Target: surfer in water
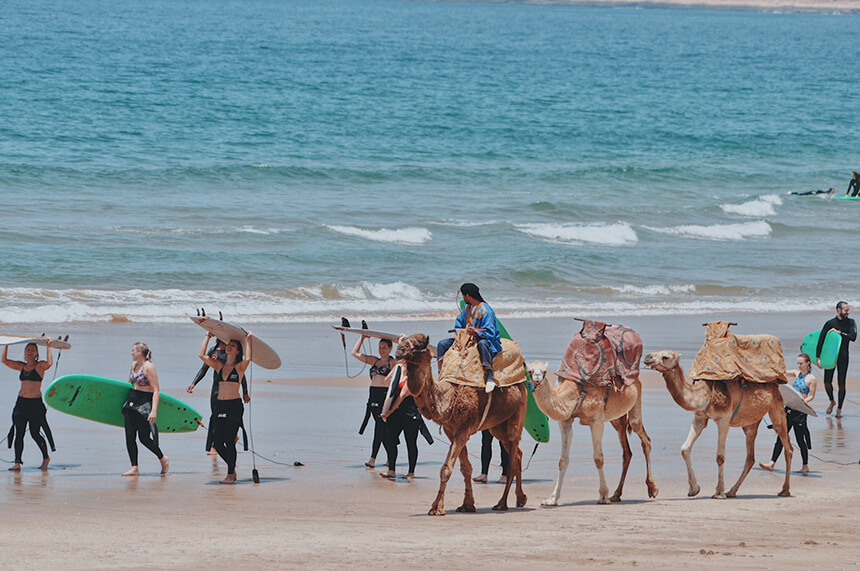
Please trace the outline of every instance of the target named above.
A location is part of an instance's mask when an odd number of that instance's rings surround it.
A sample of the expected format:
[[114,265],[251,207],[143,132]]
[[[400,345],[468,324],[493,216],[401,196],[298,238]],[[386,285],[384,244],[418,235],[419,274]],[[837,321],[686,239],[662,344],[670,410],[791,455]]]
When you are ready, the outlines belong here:
[[[788,429],[794,431],[795,439],[800,450],[803,463],[800,473],[805,474],[809,472],[808,459],[808,450],[812,448],[809,430],[807,424],[808,414],[785,407]],[[797,359],[797,369],[788,371],[787,374],[795,376],[793,387],[802,395],[806,403],[810,404],[814,398],[816,392],[817,380],[815,376],[811,374],[811,358],[805,353],[801,353]],[[770,462],[758,464],[765,470],[773,471],[776,462],[783,450],[783,446],[779,436],[777,436]]]
[[[480,293],[478,286],[472,283],[464,283],[460,289],[465,305],[456,319],[455,324],[455,329],[465,329],[469,334],[477,339],[477,345],[485,375],[486,392],[490,392],[496,387],[492,367],[493,359],[501,350],[500,334],[494,310],[485,302]],[[437,346],[437,363],[440,371],[443,357],[454,343],[454,338],[448,338],[439,342]]]
[[229,341],[224,348],[226,358],[223,363],[207,354],[207,348],[213,335],[207,332],[199,353],[200,359],[215,371],[218,381],[218,394],[215,403],[213,426],[213,443],[218,455],[227,463],[227,475],[220,483],[231,484],[236,482],[236,464],[237,456],[236,445],[239,428],[243,430],[244,450],[248,449],[243,420],[244,409],[243,402],[250,403],[250,395],[245,393],[244,398],[240,398],[240,383],[251,361],[251,340],[253,336],[251,332],[247,332],[244,341],[244,346],[236,340]]
[[819,189],[817,190],[803,191],[797,192],[799,191],[791,191],[787,192],[788,195],[803,196],[817,195],[826,194],[835,194],[835,189],[831,187],[827,190],[823,190]]
[[[404,478],[410,481],[414,480],[418,456],[417,438],[423,424],[423,419],[408,388],[405,364],[401,362],[401,376],[399,384],[400,392],[389,409],[380,414],[380,418],[385,422],[385,447],[388,459],[388,470],[380,473],[381,478],[396,479],[396,463],[398,452],[399,437],[402,431],[405,437],[408,457],[408,471]],[[387,380],[391,382],[391,371]]]
[[[838,372],[838,405],[836,415],[837,419],[842,417],[842,408],[846,394],[846,381],[849,358],[848,344],[855,341],[857,337],[857,328],[854,320],[849,318],[850,307],[846,301],[839,301],[836,306],[837,315],[826,322],[822,328],[816,351],[816,365],[821,368],[820,356],[827,333],[831,331],[838,332],[842,337],[835,370]],[[832,383],[834,369],[826,369],[824,373],[824,384],[825,390],[830,400],[826,413],[830,414],[835,406]]]
[[[51,433],[46,420],[46,408],[42,400],[41,382],[45,374],[53,364],[50,339],[46,347],[46,360],[39,360],[38,347],[35,343],[28,343],[24,349],[25,362],[8,359],[8,346],[3,346],[2,363],[13,370],[20,371],[19,377],[21,385],[12,415],[12,426],[7,438],[10,448],[14,439],[15,460],[9,471],[20,471],[22,466],[22,457],[25,434],[29,423],[30,434],[42,453],[43,459],[40,469],[46,472],[50,461],[46,440],[50,441],[51,451],[55,450]],[[45,431],[45,438],[40,432]]]
[[860,175],[857,171],[852,171],[851,175],[851,179],[845,196],[857,197],[860,192]]
[[393,344],[390,339],[380,339],[378,345],[379,357],[362,353],[361,347],[367,336],[361,336],[351,352],[352,356],[364,363],[370,365],[370,381],[369,396],[366,407],[366,412],[359,433],[362,434],[371,415],[374,420],[374,429],[371,454],[370,459],[364,465],[369,469],[374,469],[378,452],[385,439],[386,424],[379,418],[386,395],[389,382],[387,378],[394,364],[394,360],[391,355]]
[[123,474],[123,476],[139,476],[137,439],[158,458],[161,464],[161,475],[166,475],[169,468],[169,459],[162,452],[158,444],[158,430],[156,424],[160,393],[158,375],[155,365],[151,362],[152,353],[145,343],[139,342],[132,345],[131,356],[133,360],[129,375],[129,382],[133,385],[122,408],[127,449],[132,468]]

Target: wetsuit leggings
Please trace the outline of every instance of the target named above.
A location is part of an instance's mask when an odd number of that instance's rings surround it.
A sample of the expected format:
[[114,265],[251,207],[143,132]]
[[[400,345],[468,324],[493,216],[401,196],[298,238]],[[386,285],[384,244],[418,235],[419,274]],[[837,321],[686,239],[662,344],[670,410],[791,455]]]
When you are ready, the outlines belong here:
[[417,464],[418,454],[417,439],[420,426],[420,420],[411,417],[403,412],[398,408],[388,418],[386,423],[385,446],[388,458],[389,471],[395,471],[396,462],[398,453],[398,443],[400,432],[404,433],[408,456],[409,466],[408,473],[414,473]]
[[207,432],[207,436],[205,448],[207,452],[213,448],[214,448],[214,437],[215,415],[219,384],[218,380],[213,380],[213,386],[210,395],[210,409],[211,413],[209,421],[209,426]]
[[41,436],[42,424],[45,416],[43,403],[41,398],[30,398],[18,397],[12,416],[15,434],[14,445],[15,463],[21,464],[24,445],[24,438],[29,423],[30,434],[40,450],[44,459],[49,458],[46,440]]
[[368,404],[374,421],[374,429],[372,445],[371,458],[376,459],[379,451],[385,440],[386,427],[386,423],[380,419],[381,409],[388,391],[387,387],[375,387],[371,386],[369,390],[370,392]]
[[139,438],[141,444],[155,455],[159,460],[163,458],[163,454],[157,443],[153,438],[153,430],[157,430],[154,425],[150,425],[147,419],[134,410],[124,409],[123,411],[126,442],[127,449],[130,461],[132,466],[138,466],[138,450],[136,438]]
[[[796,442],[801,453],[803,465],[808,465],[808,450],[811,446],[810,434],[808,430],[806,414],[786,408],[788,431],[793,429]],[[782,440],[777,436],[772,455],[772,461],[776,462],[783,450]]]
[[[481,474],[488,474],[490,465],[492,458],[492,443],[494,438],[488,429],[482,431],[481,464]],[[499,445],[501,456],[502,476],[508,476],[509,456],[500,440]]]
[[216,400],[213,439],[213,443],[217,452],[227,465],[227,474],[234,474],[237,459],[236,442],[238,432],[241,426],[244,409],[241,399]]
[[[843,353],[841,351],[838,357],[836,366],[838,387],[838,409],[842,408],[846,395],[846,379],[849,359],[847,351]],[[829,369],[824,371],[824,384],[826,392],[831,402],[834,400],[833,395],[833,389],[832,382],[834,373],[834,369]]]

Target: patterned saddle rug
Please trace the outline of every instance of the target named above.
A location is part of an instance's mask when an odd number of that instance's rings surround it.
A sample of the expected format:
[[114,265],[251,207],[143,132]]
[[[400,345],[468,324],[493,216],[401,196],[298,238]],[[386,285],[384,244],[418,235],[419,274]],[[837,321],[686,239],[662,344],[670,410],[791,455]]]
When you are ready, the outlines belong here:
[[613,386],[616,379],[625,387],[639,381],[639,369],[642,352],[642,341],[638,334],[631,328],[621,325],[608,325],[601,322],[585,320],[582,328],[573,338],[569,344],[556,374],[561,378],[593,386]]
[[705,343],[695,356],[690,372],[690,378],[697,380],[743,380],[759,383],[767,383],[776,382],[781,384],[787,382],[784,358],[780,340],[772,335],[736,335],[728,331],[730,324],[724,321],[708,323],[705,338]]
[[[477,347],[477,340],[466,333],[465,329],[456,330],[454,343],[444,356],[439,376],[439,382],[446,381],[454,384],[481,387],[485,386],[483,367]],[[526,381],[524,361],[521,351],[517,343],[509,339],[501,338],[502,351],[496,355],[493,361],[493,371],[495,382],[499,387],[510,386]]]

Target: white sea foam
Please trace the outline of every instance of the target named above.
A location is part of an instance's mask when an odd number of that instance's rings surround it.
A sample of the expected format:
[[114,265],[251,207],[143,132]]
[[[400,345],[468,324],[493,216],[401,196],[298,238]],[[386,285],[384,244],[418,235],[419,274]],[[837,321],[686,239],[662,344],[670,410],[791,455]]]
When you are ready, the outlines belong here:
[[615,246],[622,246],[636,243],[638,238],[635,232],[629,224],[620,222],[613,224],[596,223],[592,224],[564,224],[542,223],[515,225],[517,230],[531,236],[552,242],[568,244],[597,244]]
[[721,205],[722,210],[727,213],[759,218],[767,216],[772,216],[776,214],[775,207],[782,204],[782,199],[776,195],[763,195],[753,200],[740,204],[727,204]]
[[377,229],[365,229],[352,226],[327,225],[326,228],[339,233],[363,238],[376,241],[402,244],[413,245],[420,245],[432,240],[432,234],[428,229],[417,227],[410,227],[398,229],[389,229],[385,228]]
[[747,222],[749,223],[727,224],[720,224],[707,226],[697,225],[684,225],[675,227],[661,228],[648,227],[648,229],[659,233],[684,237],[720,241],[731,241],[752,238],[761,238],[769,236],[772,232],[771,226],[765,221]]
[[642,286],[625,285],[618,287],[611,287],[610,289],[622,294],[632,295],[653,296],[662,296],[695,293],[696,289],[695,285],[690,284],[674,285],[666,285],[654,284],[656,285]]

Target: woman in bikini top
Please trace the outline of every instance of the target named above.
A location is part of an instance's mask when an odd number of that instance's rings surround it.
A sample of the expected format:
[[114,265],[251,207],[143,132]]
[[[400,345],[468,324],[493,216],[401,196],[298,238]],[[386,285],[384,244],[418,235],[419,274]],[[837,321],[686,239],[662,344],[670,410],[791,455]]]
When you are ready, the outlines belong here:
[[46,360],[39,360],[38,348],[35,343],[28,343],[24,351],[25,361],[9,360],[8,355],[8,346],[4,346],[2,354],[2,363],[12,369],[20,371],[19,378],[21,385],[18,396],[25,398],[42,398],[41,383],[46,371],[50,369],[53,364],[50,339],[46,347]]

